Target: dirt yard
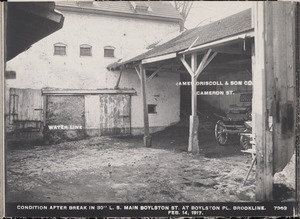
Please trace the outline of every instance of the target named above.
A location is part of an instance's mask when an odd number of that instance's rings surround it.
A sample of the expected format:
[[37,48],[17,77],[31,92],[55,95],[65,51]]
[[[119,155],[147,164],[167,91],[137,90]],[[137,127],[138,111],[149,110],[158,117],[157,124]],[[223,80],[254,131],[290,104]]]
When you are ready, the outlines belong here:
[[[44,146],[26,146],[16,145],[8,147],[7,156],[7,201],[42,202],[203,202],[254,201],[255,191],[255,170],[252,171],[246,185],[242,185],[251,162],[251,157],[240,152],[240,147],[237,145],[219,146],[212,135],[204,131],[200,135],[201,155],[193,155],[186,152],[188,131],[187,127],[175,126],[153,135],[153,148],[144,148],[141,137],[123,138],[96,137],[84,140]],[[291,198],[292,193],[289,188],[285,193],[285,199]],[[281,182],[285,182],[286,176],[282,173],[280,176]]]

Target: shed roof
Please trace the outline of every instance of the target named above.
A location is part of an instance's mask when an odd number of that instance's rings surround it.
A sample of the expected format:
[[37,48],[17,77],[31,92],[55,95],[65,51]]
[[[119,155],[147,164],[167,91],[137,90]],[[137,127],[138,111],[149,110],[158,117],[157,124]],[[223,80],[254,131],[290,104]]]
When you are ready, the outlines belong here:
[[[172,5],[170,2],[154,1],[132,1],[133,3],[129,1],[89,1],[85,2],[85,1],[80,2],[68,1],[64,1],[60,2],[57,2],[57,6],[60,10],[61,7],[70,8],[90,9],[101,13],[110,12],[127,15],[139,15],[151,17],[162,18],[166,18],[173,19],[177,21],[182,20],[182,17],[176,9]],[[143,5],[141,4],[149,6],[149,10],[147,11],[139,10],[135,10],[135,5]]]
[[165,43],[155,47],[152,49],[146,52],[128,60],[121,60],[117,62],[110,64],[107,68],[113,69],[117,68],[124,64],[142,60],[148,58],[150,58],[182,51],[188,49],[195,40],[197,39],[193,46],[198,46],[218,40],[242,33],[247,32],[253,29],[251,23],[251,8],[241,12],[230,16],[207,25],[191,29],[184,32],[178,36]]

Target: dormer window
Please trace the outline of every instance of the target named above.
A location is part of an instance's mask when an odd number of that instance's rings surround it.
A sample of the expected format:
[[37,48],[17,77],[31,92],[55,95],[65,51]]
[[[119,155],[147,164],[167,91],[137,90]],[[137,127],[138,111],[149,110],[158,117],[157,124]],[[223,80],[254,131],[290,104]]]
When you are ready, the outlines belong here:
[[57,43],[55,44],[54,45],[54,55],[58,55],[62,56],[66,55],[66,49],[67,45],[62,43]]
[[80,45],[80,56],[92,56],[92,46],[87,44],[84,44]]
[[111,46],[105,46],[104,49],[104,57],[108,57],[112,58],[115,57],[114,50],[115,52],[115,47]]
[[152,11],[148,4],[146,2],[142,1],[130,1],[130,2],[133,7],[136,13],[137,12],[145,12]]

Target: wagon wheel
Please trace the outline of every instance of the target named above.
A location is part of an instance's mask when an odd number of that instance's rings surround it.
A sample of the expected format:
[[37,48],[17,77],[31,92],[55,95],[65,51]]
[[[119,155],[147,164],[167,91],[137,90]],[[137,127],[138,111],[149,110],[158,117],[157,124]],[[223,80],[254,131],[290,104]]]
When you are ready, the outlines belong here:
[[250,137],[243,135],[241,135],[240,138],[240,146],[245,150],[250,149],[252,148],[252,144],[250,142]]
[[215,137],[219,144],[221,145],[225,145],[227,143],[228,137],[228,133],[225,132],[225,128],[224,127],[225,125],[223,121],[221,120],[220,120],[216,123],[215,128]]

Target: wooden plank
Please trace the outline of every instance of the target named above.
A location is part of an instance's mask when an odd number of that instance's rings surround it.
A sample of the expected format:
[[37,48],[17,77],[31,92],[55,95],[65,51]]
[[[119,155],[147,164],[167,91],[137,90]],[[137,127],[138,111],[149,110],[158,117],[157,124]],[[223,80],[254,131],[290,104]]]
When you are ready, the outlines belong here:
[[177,56],[177,54],[175,53],[171,53],[169,54],[163,55],[150,58],[144,59],[142,60],[142,64],[147,64],[155,62],[162,61],[169,59],[176,58]]
[[272,6],[273,14],[278,14],[278,16],[273,16],[274,24],[274,41],[273,45],[274,49],[274,57],[273,55],[274,63],[274,73],[276,80],[276,86],[277,90],[275,98],[277,109],[274,126],[275,134],[274,138],[275,143],[274,148],[274,173],[282,170],[290,160],[294,152],[295,148],[294,141],[295,143],[295,137],[294,132],[296,123],[294,122],[296,118],[295,91],[295,54],[294,50],[295,46],[295,5],[293,4],[280,3]]
[[[266,136],[268,135],[267,130],[268,126],[267,122],[269,117],[266,107],[267,96],[266,91],[266,71],[271,70],[266,68],[265,64],[266,60],[265,53],[266,53],[265,48],[266,47],[265,38],[268,39],[271,37],[269,32],[268,25],[265,25],[267,21],[265,19],[265,5],[261,2],[257,2],[254,7],[255,19],[255,65],[253,71],[253,101],[252,106],[253,114],[253,118],[255,121],[254,134],[255,132],[256,148],[257,163],[256,172],[256,201],[267,201],[272,200],[273,192],[273,178],[268,172],[272,172],[273,164],[269,153],[272,152],[272,144],[271,140],[273,140]],[[267,20],[270,22],[272,20]],[[268,161],[272,163],[268,163]]]
[[[85,128],[87,131],[87,134],[90,136],[99,136],[101,135],[100,128],[100,112],[99,103],[100,99],[98,95],[86,95],[85,98]],[[90,130],[92,131],[88,131],[88,130]]]
[[49,90],[43,89],[42,92],[43,95],[65,95],[84,94],[121,94],[119,93],[126,94],[136,94],[136,91],[133,89],[119,89],[115,90],[105,89],[81,89],[76,89],[58,90]]
[[197,78],[199,76],[203,69],[204,65],[205,65],[208,58],[212,50],[210,48],[205,54],[203,58],[202,59],[201,63],[199,64],[198,69],[196,65],[196,67],[194,71],[193,71]]
[[274,75],[274,55],[275,49],[273,44],[274,40],[274,34],[276,30],[274,28],[274,21],[273,17],[278,15],[274,14],[272,8],[274,4],[269,4],[269,2],[265,2],[265,15],[264,13],[265,20],[264,26],[265,34],[264,45],[265,61],[264,65],[265,71],[264,70],[265,78],[265,90],[262,92],[265,92],[265,106],[263,115],[263,119],[266,121],[265,126],[264,134],[265,140],[265,144],[263,150],[264,155],[263,160],[263,167],[264,171],[263,176],[263,182],[265,187],[263,197],[265,201],[269,201],[273,200],[273,183],[274,155],[274,148],[276,143],[274,141],[274,118],[275,114],[274,105],[275,88],[274,84],[275,80]]
[[[5,48],[6,42],[5,36],[6,22],[6,17],[7,15],[6,10],[7,4],[1,3],[0,6],[0,40],[0,73],[0,99],[2,104],[4,103],[5,96],[4,81],[3,73],[6,69],[6,56],[5,58],[6,50],[6,46]],[[0,142],[1,140],[0,153],[1,158],[0,167],[0,174],[1,178],[0,185],[0,196],[2,200],[4,200],[5,195],[4,186],[6,179],[5,180],[6,177],[4,169],[4,162],[6,157],[4,147],[5,149],[5,142],[4,138],[5,128],[5,123],[4,116],[1,116],[0,121],[1,126],[0,131]],[[5,202],[6,201],[2,201],[0,205],[0,216],[5,215]],[[0,111],[0,115],[4,115],[5,113],[4,107],[1,103]]]
[[151,147],[151,137],[149,131],[149,126],[148,109],[146,93],[146,75],[145,70],[142,65],[143,64],[140,64],[139,69],[139,71],[141,75],[141,89],[143,105],[143,109],[144,125],[144,145],[147,147]]
[[41,90],[37,89],[13,89],[13,93],[10,94],[14,96],[14,109],[13,111],[17,114],[14,120],[27,121],[25,120],[36,121],[42,121],[43,119],[43,110],[42,99]]
[[249,56],[251,55],[251,51],[247,50],[245,50],[239,46],[239,48],[234,48],[227,46],[223,46],[225,47],[217,47],[212,50],[215,51],[219,53],[228,54],[232,54],[245,55],[249,55]]
[[130,99],[130,94],[120,94],[116,95],[106,94],[100,94],[99,97],[99,104],[95,104],[100,108],[98,108],[99,114],[99,124],[101,135],[116,136],[127,136],[131,134],[131,129],[130,124],[131,126]]

